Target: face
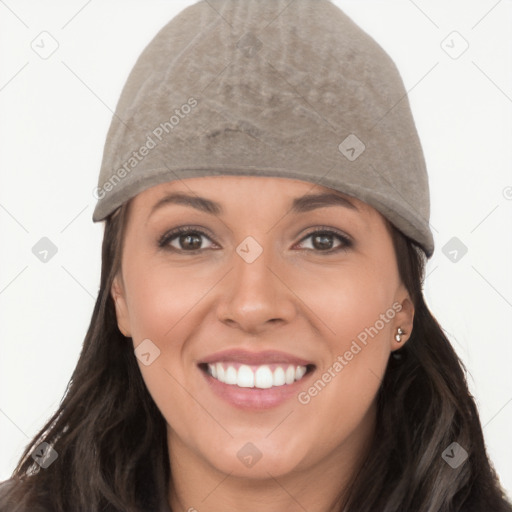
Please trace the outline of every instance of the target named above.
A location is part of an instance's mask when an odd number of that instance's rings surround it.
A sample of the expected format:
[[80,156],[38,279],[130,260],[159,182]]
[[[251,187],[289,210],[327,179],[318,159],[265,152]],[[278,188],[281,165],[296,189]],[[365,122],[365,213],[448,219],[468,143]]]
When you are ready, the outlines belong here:
[[[382,215],[367,204],[338,192],[306,182],[284,178],[217,176],[173,181],[147,189],[132,200],[125,235],[121,269],[112,288],[120,331],[133,339],[134,349],[140,346],[137,362],[149,391],[167,422],[171,460],[194,460],[196,464],[233,475],[264,478],[323,467],[323,471],[358,460],[373,433],[376,395],[391,352],[403,345],[412,329],[413,306],[399,276],[390,231]],[[328,193],[339,200],[327,203],[306,197]],[[400,345],[394,340],[399,326],[404,332]]]

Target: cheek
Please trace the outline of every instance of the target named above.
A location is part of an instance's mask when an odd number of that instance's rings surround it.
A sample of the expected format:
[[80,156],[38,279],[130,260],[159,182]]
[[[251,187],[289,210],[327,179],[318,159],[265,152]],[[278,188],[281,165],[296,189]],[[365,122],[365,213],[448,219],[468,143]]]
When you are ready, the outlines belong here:
[[[193,335],[194,329],[200,327],[200,319],[206,316],[202,301],[219,279],[210,272],[205,275],[187,270],[171,269],[162,265],[152,266],[133,264],[134,273],[127,272],[127,293],[134,348],[143,340],[150,339],[159,350],[159,356],[149,365],[145,365],[138,361],[141,374],[150,394],[169,425],[181,432],[186,439],[191,424],[204,425],[205,412],[200,403],[194,400],[188,390],[193,389],[194,383],[190,376],[191,356],[187,340]],[[210,427],[215,431],[215,424]]]
[[[317,292],[316,299],[310,294],[312,309],[321,313],[325,324],[324,335],[324,357],[315,380],[302,390],[298,400],[311,414],[319,418],[329,418],[329,428],[336,439],[342,431],[346,436],[357,427],[367,413],[377,393],[384,374],[389,357],[393,322],[396,312],[393,308],[394,298],[394,275],[392,271],[386,275],[382,269],[368,265],[360,268],[353,268],[340,273],[338,278],[324,281],[323,293]],[[309,424],[315,429],[315,421]]]
[[342,353],[350,348],[350,341],[359,337],[363,344],[369,328],[375,335],[375,323],[380,341],[390,334],[391,320],[396,316],[393,307],[397,278],[392,268],[388,272],[385,267],[369,261],[335,269],[317,269],[311,275],[303,272],[292,286],[294,290],[301,300],[320,321],[325,341],[328,345],[331,355]]
[[179,330],[182,322],[186,323],[188,314],[194,314],[194,310],[199,307],[202,297],[212,288],[216,280],[211,273],[204,275],[187,270],[182,271],[178,268],[169,268],[162,264],[151,266],[144,264],[137,265],[136,262],[133,266],[134,271],[127,275],[128,289],[128,305],[134,341],[148,338],[162,341],[166,340],[179,339],[174,332]]

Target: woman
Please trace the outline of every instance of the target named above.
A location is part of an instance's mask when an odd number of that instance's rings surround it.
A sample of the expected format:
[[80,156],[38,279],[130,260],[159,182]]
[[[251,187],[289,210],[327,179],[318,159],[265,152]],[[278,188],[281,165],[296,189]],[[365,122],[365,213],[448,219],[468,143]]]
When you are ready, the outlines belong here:
[[2,510],[175,511],[260,510],[264,511],[511,511],[486,453],[478,412],[467,386],[462,365],[421,294],[425,262],[435,250],[430,229],[428,180],[423,156],[400,75],[384,50],[327,0],[221,0],[195,3],[165,26],[140,56],[123,90],[107,139],[96,195],[95,221],[106,220],[100,290],[80,359],[59,409],[26,450],[10,481],[4,484]]

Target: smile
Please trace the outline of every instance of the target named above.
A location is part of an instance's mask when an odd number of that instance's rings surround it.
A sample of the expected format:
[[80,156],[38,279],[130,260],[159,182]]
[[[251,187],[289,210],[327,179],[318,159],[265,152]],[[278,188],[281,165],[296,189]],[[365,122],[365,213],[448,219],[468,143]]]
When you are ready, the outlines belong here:
[[233,348],[211,354],[198,361],[197,366],[201,372],[210,391],[230,406],[248,411],[264,410],[280,406],[295,397],[312,377],[316,369],[316,365],[312,361],[293,354],[274,350],[265,350],[256,352],[237,348]]
[[250,388],[267,389],[291,384],[302,379],[308,370],[307,366],[287,364],[276,364],[250,365],[228,362],[219,362],[207,364],[206,369],[207,373],[215,379],[227,385],[236,386],[243,388]]

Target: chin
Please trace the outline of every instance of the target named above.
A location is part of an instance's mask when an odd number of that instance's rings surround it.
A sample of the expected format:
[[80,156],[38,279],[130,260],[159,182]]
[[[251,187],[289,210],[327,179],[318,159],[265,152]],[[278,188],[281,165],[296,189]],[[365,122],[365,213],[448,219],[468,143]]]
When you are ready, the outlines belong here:
[[214,453],[203,454],[211,465],[221,473],[228,474],[233,477],[263,479],[282,476],[302,468],[307,453],[294,449],[294,444],[281,441],[277,442],[262,437],[253,441],[234,439],[223,445],[221,450]]

